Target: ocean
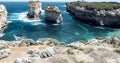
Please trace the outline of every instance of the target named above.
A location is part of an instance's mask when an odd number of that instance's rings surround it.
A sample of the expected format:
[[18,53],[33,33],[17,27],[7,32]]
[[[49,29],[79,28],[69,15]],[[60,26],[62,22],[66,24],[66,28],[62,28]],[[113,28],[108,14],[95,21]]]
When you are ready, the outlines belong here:
[[[40,17],[42,19],[38,20],[36,20],[30,21],[32,20],[27,20],[26,17],[28,10],[28,3],[26,2],[0,2],[0,4],[4,4],[6,6],[8,13],[8,25],[4,32],[2,38],[1,36],[0,40],[5,40],[10,41],[17,40],[16,37],[22,38],[24,38],[22,37],[31,39],[36,40],[38,40],[40,38],[53,38],[59,40],[61,42],[69,43],[80,40],[85,40],[94,38],[99,37],[108,37],[116,35],[120,35],[120,29],[115,29],[111,28],[103,27],[90,26],[90,25],[79,22],[72,18],[70,14],[67,12],[66,11],[66,7],[64,2],[42,2],[42,13]],[[63,23],[59,25],[57,24],[46,24],[45,22],[45,18],[44,9],[47,4],[53,4],[59,7],[62,12],[63,22]]]

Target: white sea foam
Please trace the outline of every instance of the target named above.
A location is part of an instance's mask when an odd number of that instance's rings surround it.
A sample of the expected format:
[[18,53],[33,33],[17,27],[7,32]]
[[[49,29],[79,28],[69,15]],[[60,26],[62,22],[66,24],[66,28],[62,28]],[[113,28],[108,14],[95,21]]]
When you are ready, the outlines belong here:
[[21,12],[23,13],[19,13],[18,16],[18,20],[20,20],[24,22],[31,22],[42,21],[38,19],[39,20],[32,20],[27,18],[27,13],[29,12]]
[[16,41],[18,41],[24,39],[26,38],[24,36],[20,37],[19,37],[15,35],[13,35]]
[[61,6],[64,7],[66,7],[66,5]]
[[11,23],[13,21],[8,20],[7,23]]
[[1,33],[3,34],[0,34],[0,37],[2,37],[6,34],[5,33]]
[[45,23],[39,22],[32,22],[31,25],[45,25]]
[[[29,12],[22,12],[20,13],[9,13],[11,14],[8,18],[10,19],[8,20],[16,21],[14,20],[19,20],[25,22],[35,22],[43,20],[41,19],[36,20],[32,19],[28,19],[27,17],[27,13]],[[44,15],[44,10],[42,10],[42,14],[40,15]]]
[[61,25],[59,24],[51,24],[54,25]]

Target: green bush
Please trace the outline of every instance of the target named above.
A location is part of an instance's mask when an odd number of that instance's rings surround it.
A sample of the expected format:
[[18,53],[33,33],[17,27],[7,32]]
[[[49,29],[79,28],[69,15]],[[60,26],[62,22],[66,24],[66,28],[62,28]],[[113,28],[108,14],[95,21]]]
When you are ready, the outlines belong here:
[[54,11],[58,11],[60,9],[58,7],[52,4],[48,4],[45,8],[46,11],[52,11],[50,12]]
[[46,45],[51,45],[49,44],[58,45],[59,43],[59,41],[55,39],[49,38],[41,38],[37,41],[43,42],[41,43],[46,43]]
[[74,55],[74,53],[72,49],[73,48],[68,48],[66,52],[68,53],[66,54]]
[[21,41],[19,45],[20,46],[26,46],[35,45],[37,43],[33,40],[31,39],[25,39],[21,40]]
[[105,37],[96,37],[96,39],[100,40],[105,39]]
[[72,6],[78,6],[82,7],[82,6],[86,7],[86,9],[92,10],[96,9],[97,10],[109,10],[116,9],[120,8],[120,3],[112,2],[83,2],[77,1],[79,2],[71,2],[67,3],[70,4]]
[[87,44],[88,41],[86,40],[81,40],[78,42],[85,44]]

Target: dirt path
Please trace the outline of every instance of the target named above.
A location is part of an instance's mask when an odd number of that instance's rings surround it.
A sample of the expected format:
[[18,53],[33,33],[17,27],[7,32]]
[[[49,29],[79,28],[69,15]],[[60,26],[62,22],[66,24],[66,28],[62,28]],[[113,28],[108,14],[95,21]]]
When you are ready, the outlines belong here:
[[28,55],[27,52],[29,48],[36,48],[43,49],[47,46],[43,45],[39,45],[41,46],[36,46],[22,47],[10,47],[11,51],[11,53],[9,57],[7,58],[2,59],[1,58],[0,63],[13,63],[14,62],[16,58],[25,57],[29,56]]

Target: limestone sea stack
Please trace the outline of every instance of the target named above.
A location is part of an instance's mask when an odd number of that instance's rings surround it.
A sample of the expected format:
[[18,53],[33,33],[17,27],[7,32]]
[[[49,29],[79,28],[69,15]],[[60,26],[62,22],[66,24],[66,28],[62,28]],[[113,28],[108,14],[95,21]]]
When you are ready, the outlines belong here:
[[75,19],[76,19],[81,22],[92,25],[93,26],[100,26],[109,27],[116,28],[120,28],[120,3],[114,2],[82,2],[78,1],[76,2],[67,2],[66,5],[67,7],[66,8],[67,12],[71,13],[71,15],[73,15]]
[[28,18],[35,19],[39,19],[39,15],[41,14],[42,7],[42,3],[38,1],[29,1],[28,5],[29,9],[28,14],[27,13]]
[[0,34],[2,34],[2,33],[6,27],[7,23],[7,11],[4,5],[0,5]]
[[47,23],[55,23],[59,24],[62,23],[63,18],[62,20],[61,10],[56,6],[51,4],[50,4],[46,6],[45,9],[45,19]]

